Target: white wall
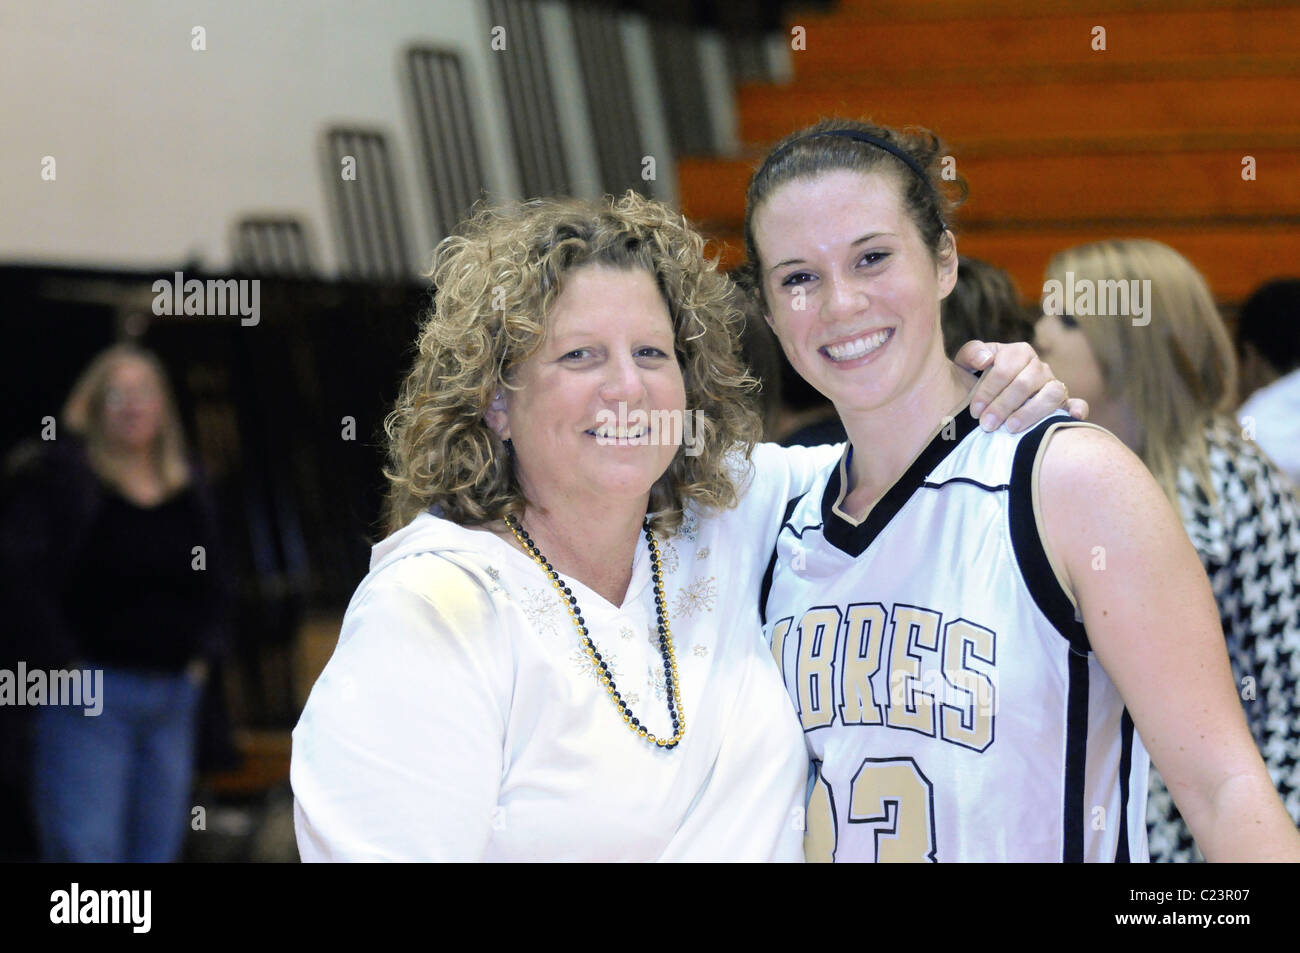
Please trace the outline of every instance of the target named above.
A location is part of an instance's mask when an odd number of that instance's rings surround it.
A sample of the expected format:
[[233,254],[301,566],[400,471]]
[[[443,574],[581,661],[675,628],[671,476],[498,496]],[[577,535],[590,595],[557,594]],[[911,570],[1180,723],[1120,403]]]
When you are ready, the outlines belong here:
[[[311,226],[322,267],[330,274],[338,267],[320,164],[320,140],[325,128],[336,123],[372,125],[386,131],[406,203],[407,234],[422,260],[432,241],[400,71],[402,50],[415,41],[459,50],[471,89],[489,187],[498,198],[518,195],[517,175],[494,62],[486,6],[473,0],[274,0],[184,0],[119,0],[109,3],[68,0],[7,0],[0,10],[0,261],[164,269],[196,256],[209,271],[229,267],[229,227],[243,213],[297,214]],[[579,193],[595,193],[595,169],[576,63],[569,49],[551,51],[554,75],[564,99],[559,118]],[[547,38],[566,38],[567,11],[547,3]],[[206,28],[206,52],[190,49],[194,26]],[[55,157],[57,180],[41,181],[42,158]]]

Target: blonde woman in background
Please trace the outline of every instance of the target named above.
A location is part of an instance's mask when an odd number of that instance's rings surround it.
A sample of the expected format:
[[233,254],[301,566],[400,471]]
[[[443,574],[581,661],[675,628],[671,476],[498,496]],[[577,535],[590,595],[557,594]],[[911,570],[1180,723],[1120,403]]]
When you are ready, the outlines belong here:
[[[97,709],[49,704],[36,711],[32,728],[32,804],[42,859],[53,861],[174,861],[181,857],[194,763],[196,714],[209,663],[224,649],[228,600],[221,560],[216,551],[217,522],[213,503],[187,457],[180,419],[161,364],[151,353],[120,344],[95,357],[70,392],[57,437],[13,476],[14,488],[7,494],[0,551],[6,588],[6,613],[19,644],[8,646],[30,669],[103,671]],[[205,547],[206,565],[200,572],[193,563],[195,546]]]
[[[1050,262],[1046,279],[1081,288],[1084,282],[1121,281],[1140,291],[1149,279],[1144,317],[1074,315],[1067,300],[1062,314],[1045,314],[1036,325],[1036,346],[1074,395],[1088,399],[1095,423],[1112,431],[1142,458],[1178,511],[1210,577],[1249,726],[1291,818],[1300,822],[1300,704],[1296,683],[1300,658],[1300,509],[1286,478],[1231,419],[1237,372],[1231,343],[1205,280],[1179,252],[1152,240],[1098,242],[1063,251]],[[1200,857],[1160,776],[1153,771],[1148,812],[1151,860],[1182,861]]]

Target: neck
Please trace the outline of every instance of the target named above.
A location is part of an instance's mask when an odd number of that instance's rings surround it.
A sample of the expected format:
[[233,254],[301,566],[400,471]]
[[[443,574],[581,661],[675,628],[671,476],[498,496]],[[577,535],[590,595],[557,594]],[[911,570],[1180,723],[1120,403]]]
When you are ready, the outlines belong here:
[[628,506],[625,501],[616,504],[582,503],[529,505],[521,519],[522,524],[544,556],[562,577],[574,579],[594,590],[613,605],[621,607],[631,580],[632,565],[640,538],[649,495],[641,499],[638,506]]
[[1143,429],[1138,419],[1129,406],[1122,401],[1113,399],[1099,401],[1091,409],[1090,421],[1095,424],[1108,430],[1123,442],[1133,452],[1141,456],[1144,445]]
[[930,369],[903,394],[881,406],[863,410],[837,406],[851,444],[855,447],[846,495],[846,503],[851,511],[867,507],[899,479],[948,416],[960,412],[977,379],[945,358],[931,363]]
[[160,469],[152,448],[148,446],[138,447],[114,443],[103,446],[97,457],[97,467],[103,475],[115,481],[134,482],[138,481],[151,482],[159,479]]
[[110,461],[115,468],[125,471],[141,470],[155,467],[154,443],[150,442],[142,445],[124,442],[109,438],[100,444],[100,451],[104,459]]

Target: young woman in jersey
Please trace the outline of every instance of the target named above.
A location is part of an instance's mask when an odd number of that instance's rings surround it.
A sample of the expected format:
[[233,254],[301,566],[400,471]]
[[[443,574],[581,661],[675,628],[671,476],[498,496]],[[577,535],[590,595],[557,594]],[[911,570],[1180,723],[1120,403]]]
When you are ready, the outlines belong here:
[[1149,750],[1208,859],[1300,859],[1300,839],[1280,803],[1245,725],[1229,672],[1215,604],[1196,554],[1159,486],[1135,456],[1106,431],[1057,417],[1018,434],[981,432],[967,412],[976,379],[944,357],[939,304],[953,286],[957,257],[937,138],[857,123],[823,122],[783,140],[750,181],[746,225],[752,287],[760,290],[769,320],[793,366],[835,404],[851,440],[842,457],[787,509],[773,558],[765,621],[816,768],[809,808],[808,857],[815,860],[1146,860],[1145,799]]

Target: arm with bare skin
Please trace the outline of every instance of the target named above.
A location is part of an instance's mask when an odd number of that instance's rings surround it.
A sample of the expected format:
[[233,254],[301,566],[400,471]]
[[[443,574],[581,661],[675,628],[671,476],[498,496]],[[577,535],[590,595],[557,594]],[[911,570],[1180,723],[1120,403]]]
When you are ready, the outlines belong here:
[[[1222,628],[1208,580],[1183,527],[1157,483],[1137,457],[1106,431],[1078,427],[1058,429],[1044,448],[1038,487],[1046,544],[1077,599],[1094,653],[1124,700],[1145,745],[1206,858],[1213,861],[1300,861],[1300,836],[1283,807],[1250,734],[1231,678]],[[1094,569],[1094,546],[1105,549],[1104,569]]]

